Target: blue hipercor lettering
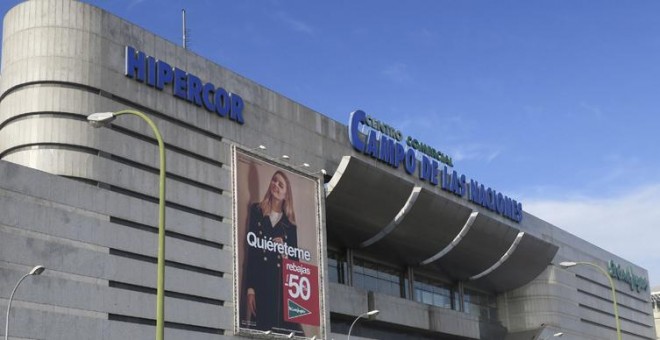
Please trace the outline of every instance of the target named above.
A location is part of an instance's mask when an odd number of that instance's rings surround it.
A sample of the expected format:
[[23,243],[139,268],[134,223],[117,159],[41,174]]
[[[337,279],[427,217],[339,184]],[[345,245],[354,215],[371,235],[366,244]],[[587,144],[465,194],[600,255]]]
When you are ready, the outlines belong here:
[[238,95],[216,86],[209,82],[204,84],[200,78],[181,69],[173,67],[164,61],[156,59],[130,46],[125,47],[125,75],[129,78],[135,79],[159,90],[163,90],[168,87],[172,89],[172,94],[176,97],[189,102],[221,117],[226,117],[240,124],[244,124],[243,112],[245,104],[242,98]]

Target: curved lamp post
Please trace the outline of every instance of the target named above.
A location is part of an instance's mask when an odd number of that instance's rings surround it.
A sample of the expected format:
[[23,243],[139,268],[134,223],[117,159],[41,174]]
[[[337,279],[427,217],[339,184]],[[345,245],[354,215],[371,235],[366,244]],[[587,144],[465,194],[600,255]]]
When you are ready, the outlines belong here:
[[607,277],[609,281],[612,294],[614,313],[616,324],[617,339],[620,340],[622,339],[620,321],[618,313],[618,306],[616,298],[616,292],[615,285],[609,273],[604,269],[598,265],[588,262],[570,262],[561,262],[559,265],[563,268],[568,268],[573,267],[579,265],[585,265],[593,267],[597,269]]
[[96,128],[107,126],[118,116],[125,114],[130,114],[135,115],[143,119],[152,129],[158,142],[160,163],[159,200],[158,242],[157,260],[157,293],[156,316],[156,340],[163,340],[164,334],[164,302],[165,246],[165,187],[165,149],[163,140],[160,131],[151,119],[146,115],[139,111],[127,109],[115,112],[109,112],[93,113],[87,117],[89,123]]
[[360,315],[353,321],[349,329],[347,340],[350,340],[350,338],[353,326],[355,325],[358,320],[364,317],[367,317],[377,315],[379,312],[379,310],[374,310],[367,312]]
[[13,289],[10,296],[8,303],[6,316],[5,335],[5,340],[8,340],[9,320],[12,301],[15,293],[22,281],[29,276],[35,275],[39,275],[45,270],[45,266],[40,265],[33,267],[30,272],[22,276]]

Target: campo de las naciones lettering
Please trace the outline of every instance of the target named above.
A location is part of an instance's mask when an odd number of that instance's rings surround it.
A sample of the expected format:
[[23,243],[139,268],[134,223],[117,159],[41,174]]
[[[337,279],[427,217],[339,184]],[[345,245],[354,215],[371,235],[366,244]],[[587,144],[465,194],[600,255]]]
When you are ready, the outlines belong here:
[[[467,181],[465,174],[460,174],[455,170],[450,171],[447,165],[441,167],[440,163],[450,164],[451,158],[428,147],[424,150],[431,149],[435,151],[433,155],[429,155],[404,144],[401,132],[385,124],[380,123],[374,124],[374,120],[361,110],[356,110],[350,114],[348,126],[349,141],[355,150],[392,167],[398,169],[402,163],[406,173],[411,176],[417,173],[420,180],[427,182],[457,196],[468,200],[515,222],[521,222],[523,217],[523,208],[521,203],[501,193],[474,180]],[[360,129],[366,125],[366,136]],[[379,127],[378,131],[372,127]]]

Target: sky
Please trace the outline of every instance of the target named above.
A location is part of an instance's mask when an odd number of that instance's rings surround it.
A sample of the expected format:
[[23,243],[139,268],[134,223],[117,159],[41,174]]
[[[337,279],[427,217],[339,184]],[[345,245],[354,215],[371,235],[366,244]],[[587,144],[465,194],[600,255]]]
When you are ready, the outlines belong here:
[[[612,1],[438,0],[398,1],[385,0],[335,1],[284,0],[200,1],[142,0],[126,1],[95,0],[90,2],[175,43],[181,43],[181,9],[186,8],[191,51],[346,125],[350,112],[358,109],[453,157],[455,169],[522,202],[524,210],[649,270],[650,286],[660,286],[660,134],[660,19],[660,0],[642,0],[631,2]],[[18,1],[2,1],[0,11],[5,12]]]

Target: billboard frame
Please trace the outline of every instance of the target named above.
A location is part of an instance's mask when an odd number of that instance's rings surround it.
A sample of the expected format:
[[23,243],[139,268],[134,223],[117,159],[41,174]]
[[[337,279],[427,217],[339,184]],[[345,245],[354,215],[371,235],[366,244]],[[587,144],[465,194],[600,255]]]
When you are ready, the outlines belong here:
[[316,249],[312,251],[318,260],[318,300],[319,320],[318,333],[303,336],[295,335],[293,339],[309,339],[315,336],[316,339],[326,339],[329,329],[329,314],[327,310],[327,287],[326,272],[327,252],[325,240],[325,222],[323,177],[319,174],[309,173],[296,168],[291,165],[233,144],[231,148],[232,200],[232,233],[233,259],[234,335],[254,338],[279,338],[288,334],[272,331],[268,333],[261,330],[247,328],[241,326],[241,296],[242,292],[241,288],[243,275],[243,266],[241,262],[242,239],[239,234],[243,221],[239,220],[239,178],[238,169],[239,157],[245,157],[254,161],[299,177],[303,180],[308,180],[314,183],[313,188],[315,201],[314,208],[314,222],[316,223],[315,238]]

